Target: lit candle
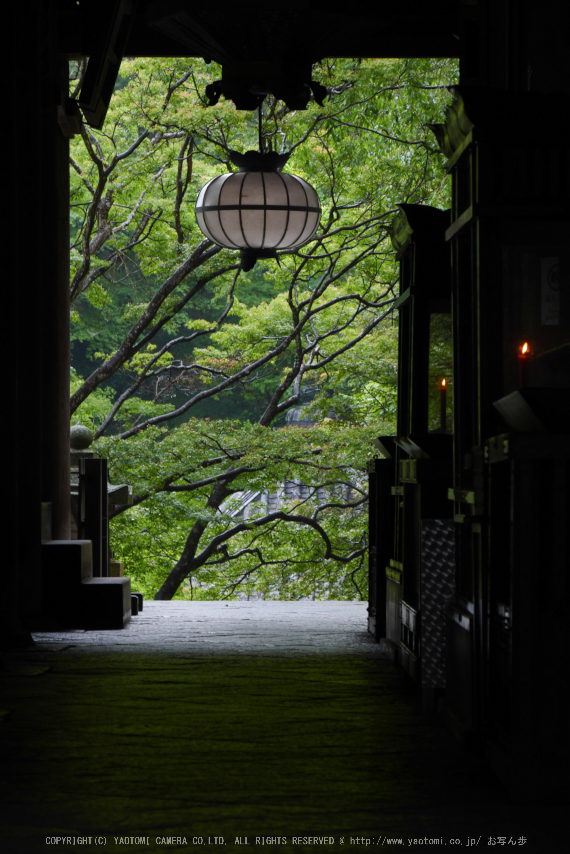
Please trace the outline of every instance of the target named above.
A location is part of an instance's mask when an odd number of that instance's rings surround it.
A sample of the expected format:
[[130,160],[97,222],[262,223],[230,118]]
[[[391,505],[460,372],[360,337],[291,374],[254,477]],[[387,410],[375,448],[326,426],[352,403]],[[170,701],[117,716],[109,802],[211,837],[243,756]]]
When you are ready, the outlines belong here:
[[440,390],[440,428],[442,432],[446,432],[446,380],[444,377],[441,381]]
[[528,342],[525,342],[520,348],[518,355],[519,388],[526,388],[528,379],[528,363],[529,349]]

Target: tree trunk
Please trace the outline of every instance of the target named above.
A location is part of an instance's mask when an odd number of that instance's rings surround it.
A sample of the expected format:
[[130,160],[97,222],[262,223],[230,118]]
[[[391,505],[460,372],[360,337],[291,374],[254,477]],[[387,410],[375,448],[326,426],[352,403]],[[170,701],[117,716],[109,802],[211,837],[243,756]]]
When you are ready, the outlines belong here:
[[[183,582],[198,565],[195,561],[195,556],[202,536],[207,527],[208,523],[203,521],[197,521],[193,526],[186,542],[180,558],[171,571],[163,584],[155,595],[154,600],[171,600]],[[211,493],[205,508],[218,510],[223,501],[232,493],[228,486],[234,476],[230,471],[227,479],[216,484]]]

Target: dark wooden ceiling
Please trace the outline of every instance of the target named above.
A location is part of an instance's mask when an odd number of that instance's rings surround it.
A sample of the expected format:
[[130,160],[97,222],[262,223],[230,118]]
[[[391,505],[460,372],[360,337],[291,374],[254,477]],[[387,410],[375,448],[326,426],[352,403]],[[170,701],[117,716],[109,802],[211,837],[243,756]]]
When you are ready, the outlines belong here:
[[[473,14],[476,0],[409,0],[399,3],[389,0],[312,0],[272,3],[267,0],[245,0],[241,2],[197,2],[193,0],[139,0],[135,7],[134,16],[124,52],[124,56],[179,56],[202,57],[220,62],[318,60],[327,57],[458,57],[464,16]],[[71,57],[89,56],[96,52],[106,37],[117,0],[98,0],[97,4],[84,0],[59,0],[59,45],[61,52]]]

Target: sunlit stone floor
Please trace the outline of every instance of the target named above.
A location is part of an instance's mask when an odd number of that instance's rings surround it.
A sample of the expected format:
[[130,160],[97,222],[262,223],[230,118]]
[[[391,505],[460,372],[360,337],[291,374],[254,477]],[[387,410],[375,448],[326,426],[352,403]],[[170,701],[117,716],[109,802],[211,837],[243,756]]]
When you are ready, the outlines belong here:
[[[6,852],[64,851],[90,836],[82,850],[219,852],[221,836],[226,851],[265,850],[268,845],[286,845],[290,851],[336,850],[343,851],[383,850],[401,839],[406,851],[448,851],[458,847],[515,849],[530,854],[554,854],[568,850],[562,831],[563,809],[510,806],[502,789],[477,761],[462,754],[437,723],[423,718],[411,683],[381,653],[366,629],[366,605],[360,602],[257,602],[145,603],[143,611],[122,631],[46,633],[35,635],[36,647],[7,655],[0,677],[2,687],[0,741],[2,764],[1,813]],[[332,839],[331,845],[316,841],[294,842],[295,837]],[[145,837],[144,846],[129,838]]]

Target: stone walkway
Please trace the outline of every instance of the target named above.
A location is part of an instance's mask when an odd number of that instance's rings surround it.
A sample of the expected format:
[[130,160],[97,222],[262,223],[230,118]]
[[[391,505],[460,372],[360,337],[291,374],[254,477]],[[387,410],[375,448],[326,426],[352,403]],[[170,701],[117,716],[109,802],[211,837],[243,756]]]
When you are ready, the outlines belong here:
[[36,642],[44,649],[64,646],[90,649],[94,652],[142,652],[146,654],[195,655],[299,656],[348,655],[379,657],[379,648],[367,631],[367,604],[362,602],[322,601],[303,600],[298,602],[258,600],[245,601],[159,602],[145,600],[143,611],[120,631],[44,633],[34,635]]
[[379,851],[395,845],[410,851],[448,851],[454,847],[515,848],[527,854],[557,854],[569,849],[563,844],[561,808],[511,806],[488,771],[459,752],[443,730],[421,716],[410,680],[383,657],[366,629],[366,606],[360,602],[257,602],[145,603],[144,610],[123,631],[46,633],[35,635],[36,647],[9,654],[0,673],[2,687],[0,741],[2,763],[1,814],[6,854],[68,850],[81,844],[82,850],[196,852],[219,851],[223,836],[225,851],[258,851],[277,844],[294,850]]

